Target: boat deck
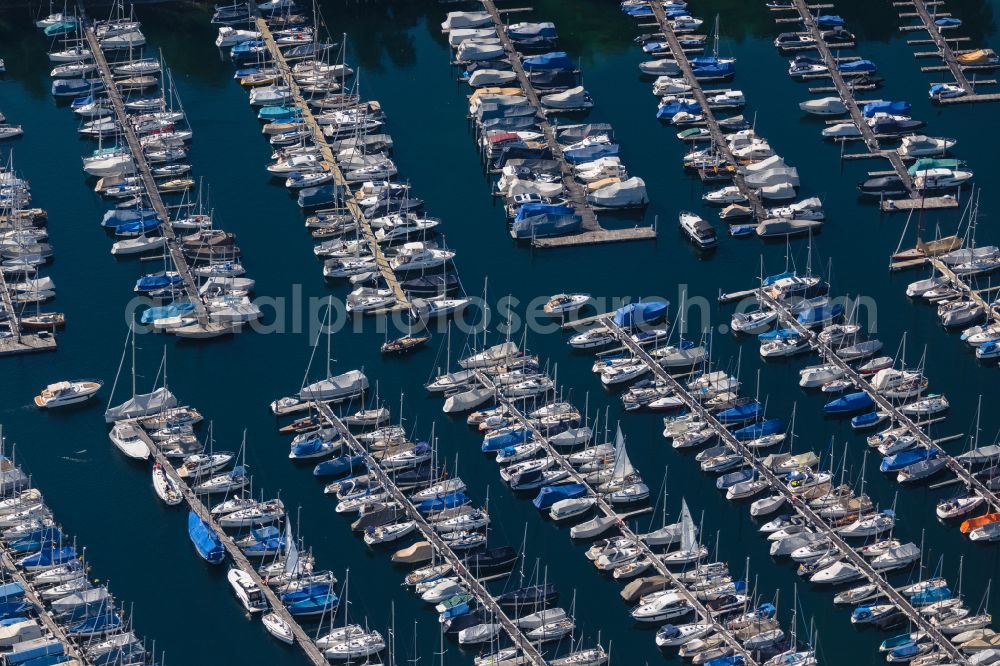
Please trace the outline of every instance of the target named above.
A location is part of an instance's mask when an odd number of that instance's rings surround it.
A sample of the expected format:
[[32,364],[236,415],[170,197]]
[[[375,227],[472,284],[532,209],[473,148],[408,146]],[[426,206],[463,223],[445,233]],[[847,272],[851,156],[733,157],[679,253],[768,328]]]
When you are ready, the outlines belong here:
[[264,582],[253,565],[236,545],[234,541],[217,522],[201,499],[179,475],[170,460],[157,447],[152,447],[152,455],[180,491],[188,508],[213,529],[232,560],[232,565],[247,573],[260,588],[267,600],[271,610],[284,620],[291,627],[296,644],[314,666],[326,666],[329,662],[311,637],[287,610],[273,590]]
[[357,224],[361,235],[364,239],[386,284],[393,292],[396,298],[396,305],[381,312],[409,309],[409,302],[396,275],[376,238],[369,221],[354,198],[351,187],[346,181],[327,140],[308,103],[303,97],[299,88],[295,81],[289,64],[275,41],[268,25],[264,18],[258,17],[257,28],[264,42],[283,78],[292,91],[295,106],[299,109],[303,120],[310,130],[314,145],[319,147],[324,161],[330,168],[334,176],[334,181],[339,191],[343,194],[348,211]]
[[829,71],[828,77],[832,80],[833,86],[850,113],[851,120],[861,133],[861,137],[870,153],[880,155],[888,160],[893,170],[908,190],[910,199],[917,202],[894,201],[892,206],[887,206],[885,201],[882,202],[882,210],[888,212],[918,207],[926,209],[956,208],[958,204],[956,197],[925,197],[917,190],[900,155],[894,151],[882,151],[879,139],[863,117],[860,103],[855,99],[853,89],[845,80],[838,68],[836,60],[805,0],[793,0],[800,19],[816,43],[817,50]]
[[[690,61],[668,19],[662,3],[653,2],[649,5],[660,28],[670,47],[671,54],[681,70],[682,77],[692,88],[691,92],[701,108],[701,113],[704,117],[706,126],[710,133],[713,146],[721,153],[729,164],[738,165],[737,160],[730,149],[713,111],[708,104],[704,88],[694,74]],[[747,199],[757,221],[766,219],[766,211],[757,191],[749,187],[742,175],[736,174],[733,180]]]
[[563,187],[569,201],[582,219],[582,232],[561,237],[533,239],[532,245],[541,248],[566,247],[628,241],[656,239],[656,230],[650,227],[614,230],[605,229],[600,223],[594,208],[587,201],[585,187],[574,178],[572,166],[565,159],[562,148],[556,138],[556,131],[544,112],[537,92],[531,84],[525,72],[520,54],[514,47],[507,33],[502,14],[513,10],[498,10],[493,0],[483,0],[483,9],[492,16],[495,29],[520,85],[528,100],[538,111],[541,118],[539,123],[554,159],[559,161]]
[[735,653],[741,655],[746,666],[758,666],[753,657],[721,622],[715,618],[699,599],[680,582],[675,575],[650,548],[628,525],[626,521],[627,516],[618,514],[609,502],[595,492],[574,467],[567,461],[563,455],[550,444],[546,436],[534,426],[515,404],[498,393],[492,381],[482,372],[476,372],[476,378],[483,387],[493,390],[497,397],[497,402],[504,405],[508,411],[521,425],[532,433],[535,440],[543,444],[548,455],[558,462],[559,466],[568,472],[569,479],[588,488],[587,496],[595,499],[597,510],[606,517],[614,519],[618,522],[607,530],[613,529],[636,543],[642,555],[650,561],[656,573],[665,577],[676,591],[682,595],[700,617],[698,622],[709,622],[713,624],[714,632],[722,636]]
[[[627,331],[617,326],[611,317],[607,317],[603,323],[624,345],[629,347],[635,357],[647,365],[658,379],[670,386],[685,403],[688,409],[716,431],[720,442],[726,443],[754,468],[761,478],[768,481],[773,491],[785,496],[787,504],[806,520],[816,531],[825,535],[844,556],[847,561],[854,566],[892,602],[919,630],[923,631],[948,655],[958,663],[963,663],[967,660],[944,635],[911,605],[909,601],[890,585],[884,576],[877,571],[805,502],[794,500],[788,488],[743,442],[739,440],[674,378],[668,373],[640,346],[633,341]],[[900,415],[917,430],[916,426],[904,416]],[[790,324],[798,323],[792,316]],[[788,311],[780,309],[786,317]]]
[[221,326],[209,321],[208,313],[200,294],[186,257],[178,243],[178,239],[169,223],[170,217],[167,207],[163,201],[138,137],[126,111],[124,101],[116,83],[115,78],[99,42],[92,23],[85,15],[84,0],[78,0],[78,5],[85,28],[85,36],[114,109],[117,121],[122,129],[145,189],[145,195],[153,209],[162,220],[160,231],[166,239],[168,251],[176,271],[181,275],[188,301],[196,306],[194,311],[201,326],[208,328]]
[[[924,446],[939,450],[937,456],[946,460],[948,469],[958,477],[969,489],[981,495],[994,510],[1000,511],[1000,498],[939,445],[940,441],[934,440],[911,418],[904,414],[889,400],[876,391],[867,379],[861,375],[845,361],[835,354],[833,348],[819,340],[818,336],[800,324],[795,316],[782,304],[776,301],[766,294],[761,294],[762,302],[779,313],[779,318],[783,323],[809,338],[811,344],[827,362],[836,364],[857,387],[872,397],[879,409],[887,411],[891,416],[891,420],[906,428]],[[949,278],[959,279],[939,259],[933,258],[930,261]],[[983,302],[979,294],[972,292],[973,297]],[[997,318],[996,313],[992,313],[993,318]]]
[[392,479],[326,403],[316,403],[315,408],[327,422],[341,433],[354,454],[363,456],[368,469],[378,480],[381,485],[406,512],[409,518],[414,521],[418,530],[425,540],[429,542],[441,560],[448,562],[465,587],[493,617],[497,618],[514,645],[520,649],[523,656],[518,659],[516,663],[521,664],[531,663],[535,666],[545,666],[546,661],[539,651],[490,594],[483,584],[463,563],[449,546],[431,526],[410,500],[408,496],[396,486]]

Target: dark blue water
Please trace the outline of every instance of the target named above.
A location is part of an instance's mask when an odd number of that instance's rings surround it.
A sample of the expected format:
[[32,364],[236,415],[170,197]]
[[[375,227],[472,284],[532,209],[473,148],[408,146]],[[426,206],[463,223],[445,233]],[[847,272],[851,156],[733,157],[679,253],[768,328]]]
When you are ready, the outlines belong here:
[[[81,172],[79,158],[94,146],[77,138],[75,119],[50,98],[46,40],[31,27],[26,9],[0,13],[0,52],[10,71],[0,83],[0,109],[27,134],[14,144],[15,167],[31,180],[36,204],[48,208],[56,260],[49,271],[59,287],[56,307],[70,319],[55,354],[4,359],[0,382],[4,433],[69,532],[79,536],[94,570],[125,603],[134,602],[135,627],[166,651],[168,663],[298,663],[302,658],[246,619],[221,575],[198,560],[186,537],[183,512],[164,509],[151,492],[148,469],[126,462],[109,444],[99,406],[49,414],[36,412],[30,398],[49,381],[72,377],[102,377],[106,402],[127,334],[124,311],[135,278],[156,265],[114,260],[98,223],[104,207]],[[479,294],[488,275],[491,299],[509,294],[521,303],[565,289],[610,297],[663,295],[676,305],[682,291],[709,299],[713,325],[728,323],[729,311],[713,305],[717,292],[750,287],[763,259],[768,273],[784,269],[787,254],[802,269],[807,255],[805,241],[774,245],[725,239],[712,257],[702,259],[675,230],[677,211],[700,208],[701,186],[680,171],[683,148],[655,119],[655,99],[636,68],[642,56],[631,40],[636,32],[614,3],[543,1],[530,16],[558,23],[563,47],[580,60],[585,83],[598,102],[591,119],[615,124],[629,170],[646,180],[652,201],[645,222],[660,218],[658,241],[544,252],[512,246],[501,209],[493,207],[466,121],[465,90],[457,84],[439,25],[446,10],[437,4],[322,3],[333,32],[345,31],[365,96],[380,100],[389,118],[400,172],[441,219],[467,291]],[[818,140],[821,124],[801,117],[796,105],[809,94],[789,78],[769,42],[779,30],[761,3],[698,0],[693,8],[703,17],[722,16],[722,52],[740,59],[735,85],[748,94],[759,131],[801,172],[803,194],[823,196],[829,220],[813,242],[812,267],[831,276],[835,292],[876,298],[878,333],[891,353],[906,332],[911,363],[925,353],[932,390],[947,393],[953,405],[949,420],[934,430],[940,435],[970,431],[977,397],[984,395],[983,438],[991,441],[1000,424],[991,406],[997,368],[979,365],[961,342],[938,326],[932,309],[909,303],[902,290],[920,274],[887,275],[886,266],[905,223],[856,200],[854,184],[880,162],[839,162],[839,149]],[[386,630],[394,601],[399,659],[412,658],[414,632],[422,659],[435,660],[439,630],[433,613],[398,586],[405,570],[392,568],[385,553],[364,548],[306,469],[291,465],[266,403],[299,387],[310,352],[311,335],[288,314],[283,334],[248,334],[201,345],[145,336],[139,340],[140,390],[151,385],[166,344],[171,390],[213,420],[218,447],[237,448],[245,429],[255,489],[278,493],[301,519],[301,533],[321,565],[351,577],[351,619]],[[236,233],[259,294],[277,298],[343,296],[343,285],[325,286],[295,202],[263,171],[270,152],[229,64],[220,61],[206,12],[183,5],[139,9],[152,46],[162,48],[196,135],[191,154],[195,175],[205,177],[220,225]],[[382,334],[368,321],[361,332],[342,331],[331,341],[338,371],[362,366],[395,412],[402,391],[406,424],[426,438],[433,423],[442,455],[454,457],[477,502],[490,498],[494,543],[519,544],[527,524],[526,572],[539,564],[569,604],[575,591],[580,635],[610,644],[615,664],[660,661],[651,632],[632,627],[617,584],[595,573],[567,535],[498,483],[494,463],[478,454],[478,439],[461,421],[446,418],[421,387],[435,365],[436,339],[427,350],[402,359],[379,357]],[[655,490],[667,466],[670,514],[687,498],[711,545],[739,571],[747,561],[763,598],[778,594],[782,616],[788,618],[796,577],[789,564],[773,564],[744,507],[727,503],[691,460],[664,445],[657,416],[623,416],[617,398],[601,391],[588,357],[570,354],[561,335],[532,335],[527,345],[557,366],[560,383],[581,408],[588,393],[591,412],[610,404],[612,423],[620,417],[633,461]],[[992,182],[999,142],[989,129],[995,111],[991,106],[934,108],[925,99],[931,75],[921,74],[888,3],[837,3],[862,43],[858,53],[874,59],[888,82],[880,97],[909,99],[932,135],[953,136],[983,186]],[[997,571],[997,549],[976,547],[932,517],[941,490],[899,489],[877,472],[877,460],[870,459],[867,490],[884,507],[897,500],[900,539],[925,542],[927,562],[944,556],[945,570],[954,582],[962,559],[967,603],[975,609],[989,578]],[[767,397],[769,414],[787,418],[797,403],[797,449],[848,451],[847,471],[859,476],[864,446],[844,422],[821,418],[822,398],[797,389],[797,369],[809,361],[761,364],[753,344],[743,344],[741,373],[747,388]],[[852,630],[846,610],[833,608],[828,592],[798,585],[804,617],[815,621],[824,663],[879,663],[874,648],[884,635]],[[999,48],[993,18],[996,3],[968,2],[952,6],[976,42]],[[989,217],[999,201],[988,185],[982,193],[979,243],[997,242]],[[715,335],[714,358],[733,368],[741,346],[729,336]],[[953,232],[957,211],[927,214],[925,224]],[[446,644],[451,664],[470,660],[455,644]],[[116,402],[128,391],[127,364]],[[313,375],[322,371],[322,342]]]

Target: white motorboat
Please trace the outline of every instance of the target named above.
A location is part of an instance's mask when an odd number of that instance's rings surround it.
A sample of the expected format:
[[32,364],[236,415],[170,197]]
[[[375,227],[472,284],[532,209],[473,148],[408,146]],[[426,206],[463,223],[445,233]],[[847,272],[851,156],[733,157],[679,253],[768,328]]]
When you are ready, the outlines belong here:
[[294,635],[290,625],[277,614],[272,611],[263,615],[261,620],[265,630],[277,639],[286,644],[291,645],[294,641]]
[[713,227],[701,217],[691,212],[684,211],[679,214],[679,225],[682,232],[696,245],[701,248],[707,248],[714,247],[718,242],[718,237]]
[[715,627],[713,623],[695,623],[677,626],[667,624],[658,631],[655,640],[658,647],[670,647],[682,645],[687,642],[704,636],[714,631]]
[[821,584],[835,585],[853,581],[864,577],[864,574],[854,565],[846,562],[838,561],[815,573],[810,578],[810,582]]
[[153,445],[152,441],[142,428],[134,423],[122,421],[115,424],[109,434],[109,438],[122,453],[131,458],[144,460],[149,458]]
[[233,566],[227,573],[227,579],[239,601],[249,613],[261,612],[269,608],[268,603],[260,587],[249,573]]
[[958,141],[954,139],[929,137],[924,135],[910,135],[902,137],[902,144],[897,150],[901,156],[914,158],[936,156],[944,156]]
[[590,301],[591,297],[589,294],[577,293],[562,293],[552,296],[543,307],[544,313],[555,316],[563,316],[577,311],[581,309]]
[[86,401],[101,388],[103,382],[95,381],[62,381],[47,385],[34,399],[36,406],[47,409],[61,407]]

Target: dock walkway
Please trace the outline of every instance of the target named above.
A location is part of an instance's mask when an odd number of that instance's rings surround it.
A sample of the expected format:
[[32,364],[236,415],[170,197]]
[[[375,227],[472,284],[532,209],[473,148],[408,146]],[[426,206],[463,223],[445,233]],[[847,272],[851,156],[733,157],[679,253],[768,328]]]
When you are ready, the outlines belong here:
[[47,351],[54,351],[57,345],[54,333],[42,336],[35,333],[24,333],[21,329],[20,314],[14,305],[4,272],[0,270],[0,302],[8,316],[6,321],[12,334],[10,337],[0,339],[0,356]]
[[[736,167],[738,163],[726,140],[713,111],[709,106],[704,89],[694,74],[692,65],[669,21],[662,3],[650,1],[649,5],[658,24],[670,47],[671,54],[679,67],[685,81],[692,87],[691,91],[699,105],[711,138],[714,148],[720,152],[727,162]],[[739,187],[740,191],[748,200],[756,218],[761,221],[766,219],[766,213],[758,192],[748,186],[743,175],[737,172],[734,176],[734,183]]]
[[528,100],[537,110],[541,119],[538,123],[544,134],[546,142],[555,160],[559,162],[563,187],[570,202],[582,219],[583,232],[565,236],[534,239],[531,245],[542,248],[565,247],[637,240],[653,240],[657,236],[653,227],[611,230],[602,227],[592,206],[588,203],[584,186],[574,178],[572,166],[565,159],[562,148],[557,140],[555,128],[545,115],[541,102],[524,69],[521,57],[508,36],[501,12],[492,0],[482,0],[483,9],[491,15],[496,31],[518,81]]
[[588,488],[588,496],[595,499],[597,509],[605,516],[618,521],[615,527],[621,534],[635,543],[644,557],[648,559],[658,574],[664,576],[678,593],[682,595],[703,621],[712,623],[715,632],[722,636],[735,653],[743,657],[745,666],[757,666],[758,663],[723,624],[719,622],[697,597],[685,587],[662,561],[658,555],[634,532],[603,497],[597,494],[579,473],[549,442],[546,436],[532,424],[514,403],[498,393],[494,384],[485,374],[477,370],[476,378],[483,387],[494,391],[498,403],[504,405],[510,414],[525,428],[532,433],[535,440],[543,444],[549,456],[558,462],[559,466],[568,473],[569,479]]
[[878,137],[863,116],[860,103],[856,100],[852,89],[846,82],[839,69],[837,59],[826,42],[815,18],[805,0],[793,0],[800,19],[815,42],[817,50],[829,71],[829,75],[837,92],[850,114],[851,120],[861,133],[861,137],[872,156],[880,156],[888,160],[893,170],[905,186],[909,194],[909,202],[903,205],[898,202],[884,201],[882,207],[884,211],[904,210],[910,208],[932,208],[957,207],[958,203],[956,197],[927,197],[915,188],[914,183],[900,155],[894,150],[883,150]]
[[690,410],[717,432],[719,439],[741,455],[746,462],[754,468],[761,478],[767,480],[773,490],[784,496],[788,505],[807,520],[814,529],[828,538],[843,555],[848,562],[854,566],[873,584],[920,630],[957,663],[967,663],[967,658],[933,625],[922,615],[877,571],[805,502],[796,500],[786,485],[767,467],[711,413],[687,391],[685,387],[665,370],[624,330],[615,324],[610,316],[602,322],[621,343],[629,348],[635,357],[647,365],[656,377],[674,390]]
[[376,238],[370,223],[354,197],[350,186],[347,182],[327,140],[308,103],[303,97],[299,87],[295,80],[290,66],[274,39],[266,20],[262,17],[257,18],[257,28],[282,77],[291,90],[294,102],[311,134],[313,142],[320,149],[324,163],[328,165],[334,176],[334,182],[344,199],[348,211],[357,224],[359,232],[364,239],[386,284],[394,293],[396,300],[395,305],[385,311],[409,309],[409,302],[394,271]]
[[[97,65],[107,93],[112,103],[117,121],[126,140],[144,186],[145,194],[150,204],[162,221],[159,229],[166,239],[167,247],[176,271],[181,275],[183,287],[189,302],[195,305],[194,312],[201,326],[206,328],[222,326],[209,321],[208,313],[186,259],[171,225],[169,212],[161,197],[157,184],[154,179],[137,133],[126,111],[125,104],[111,69],[95,32],[93,23],[83,14],[86,40]],[[77,0],[82,14],[84,9],[82,0]]]
[[[949,71],[955,82],[966,93],[962,96],[939,100],[939,104],[955,104],[1000,101],[1000,93],[977,93],[976,84],[996,83],[994,81],[970,80],[965,70],[993,70],[996,66],[988,65],[978,65],[963,66],[956,58],[957,53],[950,42],[969,41],[968,36],[948,39],[935,21],[936,17],[952,16],[935,10],[945,3],[923,0],[904,0],[893,2],[893,6],[903,9],[912,7],[912,12],[900,11],[900,18],[919,18],[922,25],[900,25],[900,31],[909,32],[916,30],[926,31],[930,39],[919,43],[926,43],[935,46],[938,51],[914,54],[918,57],[940,57],[944,65],[938,66],[921,67],[921,71]],[[929,10],[928,6],[934,6],[934,11]]]
[[[912,419],[903,413],[888,399],[877,391],[868,380],[837,355],[829,344],[823,342],[810,330],[800,324],[795,316],[781,303],[762,292],[758,292],[762,303],[779,313],[779,318],[785,326],[793,328],[801,335],[810,340],[811,346],[817,350],[826,362],[836,364],[855,385],[869,395],[879,408],[889,413],[891,420],[902,426],[925,447],[936,449],[940,458],[946,459],[948,469],[958,477],[970,490],[980,494],[994,510],[1000,511],[1000,499],[964,466],[942,448]],[[942,263],[935,259],[936,264]]]
[[405,511],[425,540],[430,543],[439,556],[451,566],[454,574],[458,576],[466,588],[501,625],[515,646],[520,649],[523,656],[514,663],[530,663],[536,666],[545,666],[546,661],[539,651],[496,601],[483,584],[465,565],[416,508],[405,493],[396,486],[392,479],[326,403],[315,403],[316,410],[329,424],[340,432],[354,454],[362,456],[370,473],[374,475],[380,484]]
[[327,666],[329,662],[311,637],[288,611],[275,593],[262,579],[253,565],[236,545],[234,539],[224,531],[201,499],[179,475],[170,460],[155,446],[150,448],[154,458],[181,493],[187,506],[216,533],[221,543],[225,548],[232,561],[232,565],[247,573],[260,588],[267,600],[271,610],[287,623],[292,629],[296,644],[314,666]]
[[52,637],[64,645],[65,654],[80,661],[78,663],[87,664],[91,663],[77,648],[73,641],[69,638],[63,627],[56,622],[50,612],[46,610],[44,605],[35,591],[33,586],[24,574],[17,568],[11,555],[7,548],[3,547],[0,551],[0,565],[12,579],[21,585],[24,590],[25,599],[36,607],[39,620]]
[[957,275],[947,264],[937,257],[928,257],[928,260],[935,269],[951,283],[961,289],[985,311],[991,323],[996,323],[1000,324],[1000,311],[990,305],[988,301],[984,299],[980,291],[971,287],[962,276]]

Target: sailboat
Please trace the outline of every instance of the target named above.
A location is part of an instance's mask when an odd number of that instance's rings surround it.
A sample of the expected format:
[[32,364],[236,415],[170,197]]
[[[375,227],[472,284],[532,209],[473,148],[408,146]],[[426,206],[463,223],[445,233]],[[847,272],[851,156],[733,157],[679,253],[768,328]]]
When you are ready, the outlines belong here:
[[676,564],[689,564],[699,560],[707,555],[707,547],[697,542],[697,530],[685,500],[683,498],[680,521],[681,525],[680,548],[665,555],[661,558],[666,565]]
[[226,551],[218,535],[211,526],[200,518],[195,512],[191,511],[188,518],[188,528],[189,536],[199,555],[207,562],[214,565],[220,564],[225,559]]
[[[340,402],[358,396],[368,389],[368,380],[362,370],[354,370],[334,376],[331,369],[331,342],[332,328],[331,323],[332,307],[328,307],[325,325],[327,335],[326,378],[303,386],[297,395],[281,398],[271,403],[272,412],[276,415],[280,415],[308,409],[311,402]],[[313,344],[313,356],[315,354],[318,338]],[[310,357],[310,366],[314,357]]]
[[628,455],[624,438],[619,427],[616,432],[615,449],[615,461],[610,480],[598,489],[609,493],[612,504],[626,504],[639,501],[648,498],[650,491],[632,465]]
[[[136,418],[156,414],[174,407],[178,404],[176,397],[166,387],[165,347],[162,367],[164,374],[164,386],[155,389],[150,393],[138,394],[136,389],[135,334],[134,329],[129,327],[129,337],[131,342],[132,364],[132,397],[119,405],[113,407],[109,405],[105,413],[105,423],[113,423],[120,420]],[[125,355],[124,350],[111,394],[112,398],[119,379]]]

